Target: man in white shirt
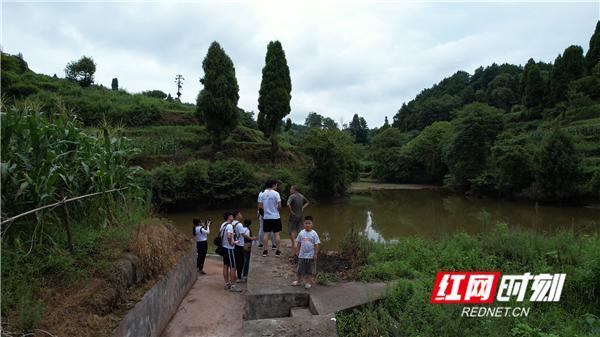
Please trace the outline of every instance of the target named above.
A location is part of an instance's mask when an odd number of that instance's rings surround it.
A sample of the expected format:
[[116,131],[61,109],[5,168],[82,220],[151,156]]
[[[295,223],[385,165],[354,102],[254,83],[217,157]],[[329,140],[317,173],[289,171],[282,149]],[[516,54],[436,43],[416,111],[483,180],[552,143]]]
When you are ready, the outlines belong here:
[[272,231],[275,233],[276,256],[278,257],[281,255],[280,248],[280,233],[282,226],[279,211],[281,207],[281,199],[280,194],[276,191],[278,186],[277,182],[274,179],[267,182],[266,188],[259,198],[259,207],[263,209],[264,213],[263,220],[263,257],[268,256],[267,244],[268,246],[268,233]]
[[236,281],[236,269],[234,247],[236,243],[234,239],[234,231],[232,223],[233,221],[233,214],[230,212],[224,212],[224,218],[225,222],[221,225],[219,233],[222,239],[221,245],[223,249],[223,275],[225,283],[224,289],[234,292],[241,292],[241,289],[234,284]]
[[[261,248],[263,247],[263,243],[262,243],[264,231],[263,230],[263,222],[264,210],[260,204],[262,196],[263,193],[266,188],[266,183],[262,191],[258,193],[257,204],[257,210],[259,222],[259,226],[258,239],[256,240],[258,243],[258,247]],[[273,250],[276,249],[275,243],[274,234],[273,232],[270,232],[270,236]]]

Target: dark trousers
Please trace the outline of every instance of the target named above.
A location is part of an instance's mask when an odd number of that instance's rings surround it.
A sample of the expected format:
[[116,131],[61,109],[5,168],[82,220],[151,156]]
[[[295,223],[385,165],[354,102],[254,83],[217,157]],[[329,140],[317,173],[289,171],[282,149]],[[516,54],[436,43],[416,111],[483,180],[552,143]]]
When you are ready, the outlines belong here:
[[208,246],[207,241],[197,241],[196,243],[198,256],[197,257],[197,267],[198,271],[202,271],[203,269],[204,264],[208,248]]
[[237,274],[237,278],[241,280],[242,275],[244,260],[244,254],[243,247],[241,246],[235,245],[235,249],[234,249],[236,268]]
[[249,269],[249,264],[251,255],[251,251],[245,251],[243,252],[244,256],[243,271],[242,273],[244,277],[247,277]]

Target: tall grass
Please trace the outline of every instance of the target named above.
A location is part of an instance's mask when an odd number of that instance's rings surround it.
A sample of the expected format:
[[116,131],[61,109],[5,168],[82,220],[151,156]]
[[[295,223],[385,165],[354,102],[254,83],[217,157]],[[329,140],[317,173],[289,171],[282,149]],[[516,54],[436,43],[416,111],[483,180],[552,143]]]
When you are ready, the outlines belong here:
[[[67,204],[68,214],[62,207],[52,208],[23,217],[2,226],[2,315],[17,311],[21,329],[26,331],[36,326],[41,318],[45,306],[39,295],[46,284],[67,284],[71,281],[88,277],[90,273],[110,273],[110,261],[120,255],[135,225],[148,215],[148,198],[140,180],[140,168],[128,167],[127,162],[136,151],[128,140],[106,126],[91,134],[84,133],[75,118],[62,107],[58,113],[46,113],[36,104],[19,103],[9,106],[1,106],[2,151],[1,155],[2,211],[3,219],[70,197],[126,187],[124,191],[80,200]],[[67,235],[63,227],[68,224],[72,231],[73,250],[67,250]]]
[[[401,238],[398,243],[385,245],[379,244],[374,245],[367,264],[358,275],[361,280],[398,280],[380,303],[338,315],[338,333],[344,336],[558,336],[591,336],[600,322],[597,318],[600,305],[600,235],[596,233],[588,235],[578,235],[570,231],[539,234],[525,231],[511,230],[504,224],[499,224],[490,232],[474,236],[462,233],[436,241],[429,241],[415,237]],[[499,270],[504,274],[541,273],[566,273],[567,277],[559,303],[523,303],[532,308],[528,318],[497,318],[491,319],[461,318],[459,311],[461,307],[456,305],[430,305],[429,300],[436,272],[441,271],[471,271]]]

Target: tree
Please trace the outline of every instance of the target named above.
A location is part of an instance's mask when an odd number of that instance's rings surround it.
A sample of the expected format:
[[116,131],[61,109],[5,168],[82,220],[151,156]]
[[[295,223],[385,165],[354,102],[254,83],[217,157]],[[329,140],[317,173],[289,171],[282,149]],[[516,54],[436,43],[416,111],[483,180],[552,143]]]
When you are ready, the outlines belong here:
[[142,95],[155,98],[160,99],[162,100],[167,98],[168,96],[166,93],[160,90],[148,90],[150,91],[146,91],[142,92]]
[[385,115],[384,124],[381,129],[386,129],[390,127],[389,120],[388,122],[388,117],[386,116]]
[[356,143],[366,144],[368,140],[368,127],[366,122],[363,117],[359,117],[356,113],[349,125],[349,130],[354,137]]
[[118,80],[117,78],[113,78],[111,84],[111,89],[114,91],[118,91],[119,87]]
[[490,106],[482,103],[471,103],[460,110],[457,117],[452,122],[454,128],[454,132],[449,142],[446,158],[450,174],[454,181],[455,187],[468,189],[470,186],[470,180],[479,176],[485,168],[490,149],[497,135],[501,132],[503,127],[502,118],[502,110]]
[[258,115],[257,116],[257,125],[259,130],[266,134],[265,123],[265,115],[264,113],[259,111]]
[[170,92],[167,96],[166,101],[169,102],[173,102],[174,100],[173,98],[170,94]]
[[324,117],[321,115],[315,112],[309,112],[308,116],[306,117],[304,125],[310,128],[315,128],[320,129],[323,127],[323,123]]
[[593,35],[592,36],[589,43],[589,48],[585,58],[588,71],[591,73],[592,69],[599,63],[600,59],[600,21],[598,21]]
[[284,130],[286,132],[290,130],[292,126],[292,122],[290,118],[287,118],[285,123]]
[[303,141],[304,146],[304,150],[312,159],[312,164],[308,173],[308,178],[312,185],[312,191],[316,194],[323,197],[331,197],[344,195],[350,185],[358,176],[358,161],[351,137],[348,134],[338,130],[323,130],[312,128],[306,135]]
[[252,111],[246,111],[240,108],[238,108],[238,119],[240,122],[240,124],[244,126],[252,129],[256,129],[258,128],[257,123],[254,119],[254,112]]
[[264,114],[264,119],[263,126],[265,135],[271,136],[272,156],[277,148],[276,141],[277,133],[280,131],[282,119],[290,113],[291,88],[291,81],[285,53],[279,41],[271,41],[267,47],[267,52],[265,58],[265,65],[262,70],[262,77],[261,86],[259,91],[258,106],[259,111]]
[[405,157],[409,159],[411,164],[409,173],[411,181],[422,183],[441,183],[445,174],[447,173],[447,166],[444,161],[443,151],[446,143],[451,135],[451,126],[450,122],[444,121],[438,121],[428,126],[414,138],[402,147],[401,151]]
[[579,46],[573,45],[565,49],[564,53],[556,58],[552,72],[551,79],[551,97],[554,103],[566,100],[568,87],[571,82],[581,77],[585,74],[585,60],[583,56],[583,49]]
[[536,163],[537,169],[536,180],[542,193],[543,197],[558,200],[565,199],[574,196],[577,190],[577,183],[580,173],[579,169],[581,160],[571,136],[561,128],[556,127],[542,139],[541,148],[536,158]]
[[77,61],[73,61],[68,63],[65,69],[66,78],[73,81],[78,82],[82,87],[86,87],[94,83],[94,74],[96,70],[96,65],[91,57],[83,56]]
[[522,191],[531,185],[533,178],[533,149],[529,135],[520,135],[509,132],[504,132],[498,136],[491,150],[490,165],[493,172],[495,188],[502,196],[511,196]]
[[539,109],[543,105],[545,89],[544,81],[541,75],[539,68],[532,58],[530,59],[524,68],[522,84],[523,86],[523,92],[522,101],[525,106],[530,109]]
[[336,122],[331,118],[329,117],[324,117],[322,125],[323,129],[330,130],[338,130],[338,126]]
[[237,125],[238,119],[238,110],[237,105],[239,98],[239,88],[235,73],[235,69],[232,61],[219,44],[215,41],[210,46],[203,62],[204,77],[200,80],[204,87],[200,92],[197,99],[197,105],[196,114],[199,120],[203,121],[212,136],[212,140],[213,148],[218,149],[229,130],[232,130]]

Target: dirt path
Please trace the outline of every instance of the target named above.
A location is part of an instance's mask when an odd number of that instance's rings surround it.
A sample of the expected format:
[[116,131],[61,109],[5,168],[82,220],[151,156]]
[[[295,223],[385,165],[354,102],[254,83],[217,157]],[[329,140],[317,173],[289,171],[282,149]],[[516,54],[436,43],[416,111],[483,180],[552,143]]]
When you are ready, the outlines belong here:
[[240,293],[232,293],[223,289],[224,283],[222,273],[222,262],[220,258],[207,257],[204,269],[207,274],[199,277],[179,306],[171,321],[163,333],[163,337],[199,337],[210,336],[218,337],[241,336],[245,298],[244,292]]

